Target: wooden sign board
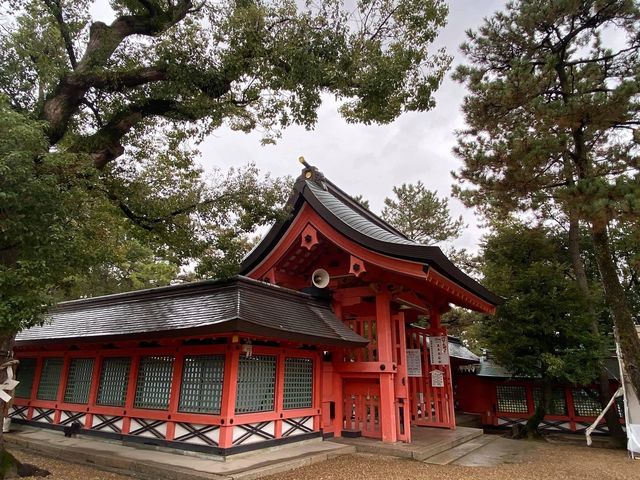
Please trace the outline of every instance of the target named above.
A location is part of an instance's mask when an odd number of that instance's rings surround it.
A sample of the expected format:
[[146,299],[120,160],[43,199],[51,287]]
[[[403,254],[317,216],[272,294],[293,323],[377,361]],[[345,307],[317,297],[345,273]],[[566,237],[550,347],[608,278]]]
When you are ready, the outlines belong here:
[[420,349],[406,349],[407,365],[407,371],[408,377],[422,377],[422,369],[421,354]]
[[444,375],[442,371],[438,370],[433,370],[430,372],[431,378],[431,386],[434,387],[444,387]]
[[449,361],[448,338],[445,336],[437,336],[435,337],[429,337],[430,347],[430,361],[431,365],[449,365]]

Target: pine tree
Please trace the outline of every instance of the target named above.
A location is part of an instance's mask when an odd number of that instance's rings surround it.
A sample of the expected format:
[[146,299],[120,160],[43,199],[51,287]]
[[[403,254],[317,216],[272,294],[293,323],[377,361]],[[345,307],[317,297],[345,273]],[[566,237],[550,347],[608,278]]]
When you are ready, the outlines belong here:
[[620,280],[612,245],[610,230],[624,224],[636,227],[640,209],[640,172],[638,165],[640,110],[640,14],[637,2],[628,0],[522,0],[509,3],[504,10],[487,19],[477,31],[468,33],[468,42],[461,46],[470,63],[457,68],[455,77],[470,90],[462,108],[469,128],[459,133],[456,153],[464,162],[463,168],[455,174],[460,183],[456,193],[469,205],[474,205],[495,218],[510,212],[531,212],[536,215],[556,214],[569,226],[572,240],[572,262],[583,293],[588,293],[584,265],[584,254],[577,243],[582,226],[588,229],[595,260],[631,382],[636,392],[640,392],[640,340],[636,332],[631,306]]

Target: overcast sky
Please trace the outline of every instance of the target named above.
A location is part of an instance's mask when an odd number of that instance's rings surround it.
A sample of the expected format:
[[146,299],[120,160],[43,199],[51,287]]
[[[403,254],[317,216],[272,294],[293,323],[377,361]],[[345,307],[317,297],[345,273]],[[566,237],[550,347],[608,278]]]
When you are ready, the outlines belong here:
[[[394,185],[421,180],[430,189],[438,191],[441,196],[451,196],[452,172],[461,165],[451,152],[455,142],[454,131],[464,126],[460,108],[465,91],[463,86],[450,80],[450,71],[436,95],[437,107],[429,112],[403,115],[392,124],[380,126],[350,125],[342,119],[332,98],[327,97],[320,109],[318,123],[312,132],[298,126],[287,129],[276,145],[261,146],[259,133],[249,134],[234,132],[226,128],[219,129],[201,145],[202,157],[201,162],[205,169],[226,168],[254,162],[264,171],[270,172],[275,176],[299,176],[301,167],[297,160],[302,154],[310,164],[318,167],[326,176],[348,193],[354,195],[361,194],[370,201],[371,209],[378,214],[381,210],[385,196],[389,196]],[[448,24],[442,31],[433,49],[444,46],[453,58],[453,66],[463,62],[458,47],[465,39],[465,30],[479,26],[484,18],[502,8],[505,0],[450,0]],[[455,246],[476,249],[482,232],[473,211],[467,209],[456,199],[450,198],[452,214],[463,216],[469,227],[457,242]],[[95,16],[106,21],[111,14],[106,0],[97,0],[92,9]]]
[[[313,132],[297,126],[287,129],[276,145],[261,146],[259,134],[244,134],[221,128],[200,147],[203,153],[202,164],[207,168],[237,166],[253,161],[263,170],[278,176],[287,175],[298,176],[301,168],[297,160],[301,154],[311,164],[318,167],[326,176],[349,194],[361,194],[370,201],[371,209],[379,214],[385,197],[390,195],[393,186],[420,180],[430,189],[438,191],[440,195],[451,196],[452,172],[461,164],[451,153],[455,142],[454,131],[464,126],[460,108],[465,91],[463,86],[451,80],[449,73],[436,95],[437,107],[429,112],[403,115],[392,124],[380,126],[371,126],[347,124],[337,112],[336,104],[332,98],[326,98],[319,112],[319,120]],[[437,47],[444,46],[454,58],[454,65],[462,61],[458,48],[465,38],[465,31],[481,24],[483,18],[500,9],[504,0],[451,0],[448,24],[438,37]],[[476,249],[482,232],[473,213],[453,197],[450,201],[452,211],[456,216],[462,214],[469,227],[457,242],[455,246]]]

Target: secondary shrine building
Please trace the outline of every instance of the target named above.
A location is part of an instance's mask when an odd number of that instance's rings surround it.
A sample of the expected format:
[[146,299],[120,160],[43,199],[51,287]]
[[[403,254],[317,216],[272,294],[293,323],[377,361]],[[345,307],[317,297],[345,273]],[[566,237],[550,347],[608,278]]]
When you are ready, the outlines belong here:
[[[353,200],[314,168],[307,165],[294,187],[289,219],[276,224],[242,263],[242,275],[225,281],[205,281],[61,303],[51,311],[49,323],[18,334],[15,351],[21,362],[18,373],[19,384],[11,414],[13,421],[59,429],[76,421],[82,423],[83,433],[227,455],[250,449],[317,436],[361,435],[389,442],[411,442],[411,426],[455,428],[450,347],[440,317],[453,304],[491,314],[500,299],[454,266],[438,247],[416,244]],[[312,287],[313,272],[320,276],[316,280],[326,288]],[[420,317],[427,320],[427,328],[415,326]],[[452,344],[451,350],[465,350]]]

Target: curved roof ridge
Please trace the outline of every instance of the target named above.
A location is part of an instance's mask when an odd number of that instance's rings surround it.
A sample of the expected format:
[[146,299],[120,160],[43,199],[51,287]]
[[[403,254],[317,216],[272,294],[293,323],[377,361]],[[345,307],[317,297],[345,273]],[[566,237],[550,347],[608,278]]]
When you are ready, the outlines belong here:
[[[363,215],[378,226],[390,232],[413,242],[414,243],[419,244],[397,229],[357,201],[351,196],[345,192],[332,182],[326,179],[325,182],[334,192],[338,194],[340,200],[352,209]],[[346,199],[349,203],[345,202]]]
[[305,202],[330,225],[346,237],[372,251],[395,258],[419,263],[434,269],[470,292],[493,305],[501,303],[502,299],[487,289],[452,263],[437,245],[426,245],[417,243],[409,239],[367,209],[358,204],[355,200],[332,183],[315,167],[305,164],[305,168],[295,184],[293,193],[288,203],[292,210],[292,214],[289,218],[274,225],[257,247],[246,256],[242,263],[241,272],[245,274],[250,272],[265,259],[293,222]]

